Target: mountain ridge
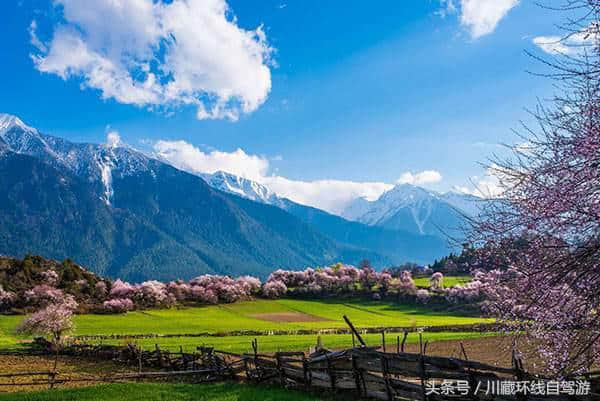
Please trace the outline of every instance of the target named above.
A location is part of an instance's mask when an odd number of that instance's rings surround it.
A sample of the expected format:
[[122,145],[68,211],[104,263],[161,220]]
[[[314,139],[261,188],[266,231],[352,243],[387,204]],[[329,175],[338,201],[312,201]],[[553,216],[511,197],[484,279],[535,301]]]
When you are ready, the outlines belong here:
[[[384,247],[365,247],[359,234],[366,227],[317,211],[309,219],[307,210],[276,197],[272,198],[281,204],[277,207],[253,201],[212,188],[201,178],[183,171],[122,144],[104,144],[74,143],[61,138],[43,134],[16,118],[6,119],[0,134],[0,176],[7,187],[0,199],[0,254],[20,256],[30,253],[57,259],[70,258],[98,273],[131,280],[188,278],[204,273],[265,275],[277,268],[302,268],[329,264],[335,262],[355,263],[364,258],[371,259],[375,266],[383,266],[414,257],[399,251],[383,253]],[[427,249],[414,259],[431,259]],[[329,226],[315,224],[316,220],[325,220]],[[323,231],[335,234],[344,233],[334,238]],[[401,236],[396,241],[402,245],[403,240]],[[376,234],[370,242],[377,242]]]

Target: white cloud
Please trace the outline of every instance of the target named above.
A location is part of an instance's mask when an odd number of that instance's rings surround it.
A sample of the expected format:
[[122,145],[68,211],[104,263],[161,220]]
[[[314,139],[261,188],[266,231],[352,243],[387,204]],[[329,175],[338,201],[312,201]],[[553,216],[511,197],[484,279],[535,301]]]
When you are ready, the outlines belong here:
[[569,54],[569,48],[566,44],[561,41],[562,38],[557,36],[538,36],[533,39],[533,43],[539,47],[545,52],[551,54],[558,54],[560,53],[565,54]]
[[471,37],[475,39],[493,32],[496,28],[498,24],[508,13],[513,8],[519,3],[519,0],[460,0],[460,7],[456,7],[453,0],[440,0],[441,9],[436,13],[444,18],[447,14],[460,13],[460,23],[469,30]]
[[[263,156],[251,155],[240,149],[230,152],[224,152],[216,150],[204,151],[193,145],[184,141],[169,141],[161,140],[153,143],[153,150],[158,157],[180,169],[197,174],[224,171],[261,183],[280,196],[288,198],[299,203],[319,208],[337,214],[341,213],[347,204],[358,197],[364,197],[370,200],[375,200],[384,192],[392,188],[393,184],[382,182],[361,182],[342,180],[327,179],[308,181],[290,179],[279,175],[271,171],[270,161],[279,159],[279,157],[271,159]],[[421,185],[441,181],[441,173],[431,170],[427,170],[419,173],[403,173],[400,182]]]
[[438,171],[432,170],[428,170],[417,173],[405,172],[401,176],[397,181],[397,183],[401,184],[424,185],[438,182],[442,180],[442,175]]
[[268,44],[262,26],[252,30],[240,29],[225,0],[176,0],[169,2],[146,0],[98,0],[91,2],[76,0],[54,0],[55,5],[61,6],[64,21],[56,25],[52,38],[47,47],[37,38],[35,20],[30,27],[31,43],[40,51],[32,56],[38,70],[57,75],[64,79],[75,77],[82,79],[82,86],[100,90],[102,98],[139,106],[172,108],[183,105],[196,105],[198,119],[238,119],[241,114],[253,112],[266,100],[271,88],[270,64],[273,50]]
[[364,197],[370,200],[375,200],[384,192],[392,188],[393,185],[381,182],[359,182],[340,180],[332,180],[326,179],[322,180],[308,181],[293,180],[279,176],[268,176],[262,178],[260,182],[276,193],[281,196],[302,204],[319,208],[335,214],[340,214],[351,201],[359,197]]
[[495,198],[501,195],[505,191],[502,180],[499,176],[500,167],[494,164],[485,170],[487,172],[482,176],[473,176],[471,179],[471,185],[465,186],[459,186],[459,185],[452,187],[455,191],[483,198]]
[[574,55],[578,53],[582,53],[586,48],[589,48],[598,42],[598,29],[595,25],[591,25],[580,32],[572,33],[564,37],[556,36],[538,36],[533,39],[533,43],[545,52],[554,55],[558,54],[569,55]]
[[41,42],[37,36],[36,32],[37,28],[37,22],[36,20],[32,20],[28,29],[28,32],[30,36],[30,44],[37,48],[38,50],[42,52],[46,52],[47,50],[46,46]]
[[121,138],[119,132],[114,130],[112,130],[107,133],[107,140],[106,142],[109,147],[116,147],[122,144]]
[[213,173],[219,171],[223,171],[256,181],[260,181],[267,174],[269,167],[269,160],[265,157],[247,154],[242,149],[238,149],[232,152],[225,152],[214,150],[208,152],[204,152],[193,145],[181,140],[177,141],[168,141],[160,140],[154,144],[153,149],[160,158],[180,169],[195,173]]

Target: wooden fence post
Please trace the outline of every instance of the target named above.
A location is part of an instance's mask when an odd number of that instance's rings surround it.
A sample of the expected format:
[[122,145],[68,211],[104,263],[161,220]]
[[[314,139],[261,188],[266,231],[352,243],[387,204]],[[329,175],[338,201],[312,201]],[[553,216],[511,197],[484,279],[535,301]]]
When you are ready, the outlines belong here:
[[388,401],[393,401],[393,394],[392,389],[390,384],[389,375],[388,370],[389,372],[388,360],[386,356],[385,355],[381,355],[380,357],[382,369],[383,376],[386,388],[386,392],[388,397]]
[[278,351],[275,355],[276,359],[276,366],[279,374],[281,387],[282,386],[285,386],[285,378],[283,368],[281,362],[281,357],[279,352]]
[[[469,379],[470,392],[477,388],[470,364],[469,364],[467,370],[468,375]],[[464,359],[469,363],[469,361],[463,342],[461,340],[460,345]],[[471,395],[472,398],[478,398],[474,392]]]
[[420,358],[419,357],[420,365],[420,376],[421,382],[422,396],[423,400],[426,401],[428,400],[428,398],[425,385],[426,375],[425,369],[423,341],[422,337],[422,333],[419,333],[419,346],[420,354],[419,352]]
[[401,352],[404,353],[404,348],[406,340],[408,335],[408,331],[405,331],[404,334],[403,339],[401,345]]
[[358,355],[352,355],[352,373],[354,376],[354,381],[356,384],[356,391],[358,391],[358,396],[360,397],[364,396],[363,395],[361,384],[361,381],[362,375],[359,370],[357,361],[358,359]]
[[366,347],[366,343],[365,342],[354,326],[346,315],[343,316],[343,317],[345,321],[350,328],[352,332],[353,332],[357,339],[361,344],[362,347]]
[[381,331],[382,343],[382,348],[384,353],[386,353],[386,349],[385,334],[385,330],[383,330]]
[[330,355],[326,354],[327,367],[327,371],[330,379],[331,388],[334,392],[336,388],[335,386],[336,378],[331,365],[331,361],[329,356]]
[[307,365],[308,365],[305,354],[304,356],[303,354],[302,359],[303,375],[305,387],[308,389],[310,387],[311,383],[311,378],[309,375],[311,374],[309,370]]
[[[525,377],[523,368],[522,361],[517,357],[515,349],[513,344],[512,357],[512,362],[513,368],[515,372],[515,377],[517,381],[523,381]],[[520,401],[524,401],[528,398],[526,394],[517,394],[516,399]]]
[[260,370],[258,364],[258,345],[257,338],[253,338],[255,339],[252,341],[252,345],[254,356],[254,367],[256,372],[256,376],[257,380],[260,380],[261,375]]
[[163,361],[161,351],[158,344],[155,344],[155,351],[156,349],[158,363],[160,368],[163,368]]

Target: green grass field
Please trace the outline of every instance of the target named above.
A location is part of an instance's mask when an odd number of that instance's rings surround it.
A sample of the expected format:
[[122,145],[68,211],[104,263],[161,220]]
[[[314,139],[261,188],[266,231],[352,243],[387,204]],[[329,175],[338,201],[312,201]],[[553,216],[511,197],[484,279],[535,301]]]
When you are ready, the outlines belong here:
[[299,391],[270,387],[260,387],[246,384],[230,383],[208,384],[169,384],[128,383],[124,384],[114,384],[73,389],[61,389],[49,391],[0,394],[0,401],[104,401],[108,400],[131,401],[307,401],[336,400],[330,396],[319,396],[303,393]]
[[[116,315],[97,315],[93,314],[79,315],[75,317],[76,335],[142,334],[146,333],[165,334],[224,333],[239,330],[258,330],[266,332],[273,330],[320,329],[346,327],[342,316],[347,315],[357,327],[414,327],[469,324],[492,321],[487,319],[449,314],[445,312],[436,312],[421,306],[396,304],[390,302],[360,301],[298,300],[282,299],[280,300],[258,300],[222,305],[142,311]],[[262,320],[259,315],[294,312],[315,316],[323,320],[308,322],[281,322]],[[0,331],[5,335],[11,336],[23,316],[0,316]]]
[[[254,338],[258,338],[259,352],[270,353],[281,351],[307,351],[316,345],[318,335],[284,335],[250,336],[204,337],[179,337],[121,340],[101,340],[102,344],[124,345],[131,343],[151,351],[157,344],[162,350],[179,351],[182,347],[185,352],[194,352],[198,346],[209,346],[224,351],[239,353],[252,353],[251,342]],[[456,340],[494,336],[497,333],[457,332],[423,332],[423,339],[430,342]],[[352,336],[347,334],[320,334],[322,346],[329,349],[340,349],[352,346]],[[363,334],[363,338],[368,345],[380,345],[382,339],[381,334]],[[386,333],[386,343],[395,350],[398,333]],[[406,344],[419,343],[418,333],[409,333]]]
[[[445,276],[443,280],[444,288],[448,288],[452,287],[456,285],[461,285],[470,282],[473,278],[469,276]],[[430,287],[429,281],[429,277],[419,277],[414,279],[414,282],[417,287],[428,288]]]
[[[261,336],[265,353],[280,350],[307,349],[315,344],[317,335],[294,335],[294,331],[301,329],[321,329],[347,327],[341,316],[347,315],[357,328],[378,327],[420,327],[450,325],[462,325],[493,321],[491,320],[432,311],[422,306],[397,304],[390,302],[360,301],[298,300],[283,299],[279,300],[257,300],[224,305],[140,311],[117,315],[79,315],[75,317],[75,330],[73,335],[182,334],[220,333],[224,337],[185,337],[146,339],[137,341],[141,346],[150,347],[157,343],[165,348],[178,349],[180,345],[189,350],[203,344],[237,352],[248,351],[251,337],[226,335],[238,330],[254,330],[266,333],[275,330],[286,330],[292,334],[285,336]],[[24,316],[0,316],[0,349],[17,348],[25,338],[15,335],[15,328]],[[313,316],[319,321],[293,322],[263,320],[266,314],[289,314],[293,313]],[[325,347],[340,348],[350,344],[350,335],[328,335],[322,337]],[[431,333],[437,340],[464,338],[470,333]],[[121,343],[125,340],[112,340],[111,343]]]

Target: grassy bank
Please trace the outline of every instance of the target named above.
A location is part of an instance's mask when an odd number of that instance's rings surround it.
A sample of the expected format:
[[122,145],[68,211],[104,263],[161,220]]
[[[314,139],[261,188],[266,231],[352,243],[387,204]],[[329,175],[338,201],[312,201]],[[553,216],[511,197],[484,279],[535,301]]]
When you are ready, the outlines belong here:
[[0,401],[104,401],[108,400],[131,401],[259,401],[305,401],[334,400],[327,396],[319,396],[307,394],[298,391],[269,387],[263,387],[234,383],[202,384],[195,385],[189,384],[167,384],[128,383],[104,385],[74,389],[62,389],[50,391],[0,394]]

